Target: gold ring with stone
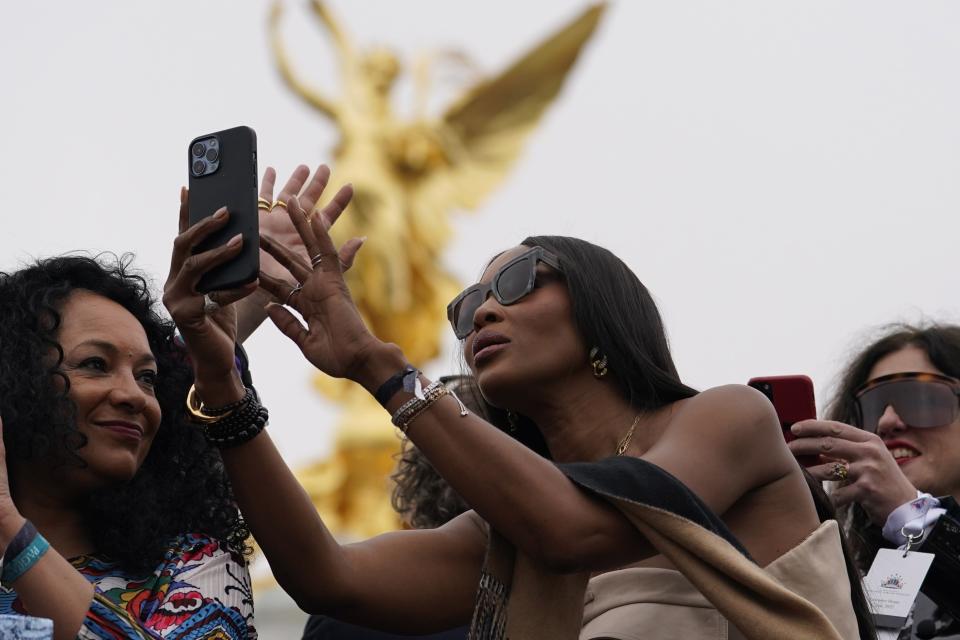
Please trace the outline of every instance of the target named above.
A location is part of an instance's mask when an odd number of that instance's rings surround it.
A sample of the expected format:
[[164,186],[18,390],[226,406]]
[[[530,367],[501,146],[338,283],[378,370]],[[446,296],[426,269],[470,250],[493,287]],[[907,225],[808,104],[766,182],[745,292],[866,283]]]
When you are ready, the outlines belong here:
[[847,463],[843,462],[836,462],[833,466],[831,473],[832,477],[836,480],[842,482],[848,479],[849,473],[849,469]]

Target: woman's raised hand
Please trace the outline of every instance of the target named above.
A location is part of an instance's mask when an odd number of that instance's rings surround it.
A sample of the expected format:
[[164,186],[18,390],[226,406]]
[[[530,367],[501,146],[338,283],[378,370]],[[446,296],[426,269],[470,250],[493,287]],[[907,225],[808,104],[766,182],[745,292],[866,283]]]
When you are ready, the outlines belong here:
[[808,420],[793,424],[792,431],[797,438],[787,444],[795,456],[819,455],[822,464],[808,467],[807,471],[815,478],[822,481],[843,481],[831,493],[831,499],[837,507],[856,502],[862,506],[874,524],[883,525],[891,512],[900,505],[917,497],[916,489],[906,477],[879,436],[847,424],[833,421]]
[[[307,260],[266,234],[261,234],[261,247],[283,266],[289,276],[280,278],[261,271],[260,286],[270,292],[282,304],[270,304],[267,309],[269,316],[281,331],[291,339],[314,366],[331,376],[351,378],[368,352],[381,342],[366,328],[341,274],[351,264],[363,240],[358,238],[347,241],[338,251],[327,231],[347,206],[353,194],[351,186],[342,187],[327,206],[316,215],[309,216],[297,196],[287,199],[287,214],[306,250]],[[284,305],[295,309],[306,322],[306,328]]]
[[[311,178],[309,168],[305,165],[298,165],[274,199],[277,173],[272,167],[267,167],[260,185],[258,210],[260,231],[305,260],[309,260],[306,249],[300,236],[285,209],[286,203],[293,197],[297,197],[302,211],[313,212],[329,181],[330,171],[326,165],[320,165]],[[268,302],[283,302],[262,288],[256,294],[240,300],[237,305],[238,323],[238,341],[242,342],[253,333],[266,317],[265,306]],[[268,253],[260,250],[260,271],[278,280],[287,280],[292,285],[296,284],[289,272]],[[342,209],[328,206],[314,215],[322,216],[328,227]]]
[[[283,208],[283,204],[296,197],[302,210],[309,214],[322,216],[328,228],[343,209],[343,206],[326,207],[314,214],[314,210],[328,183],[331,173],[327,165],[320,165],[311,178],[309,168],[305,165],[298,165],[274,199],[274,192],[276,181],[276,171],[271,167],[266,168],[260,187],[259,227],[261,232],[304,259],[310,260],[300,235]],[[277,279],[290,279],[289,272],[266,251],[260,251],[260,271]],[[265,203],[272,203],[269,208]]]
[[232,402],[232,395],[243,394],[242,387],[238,390],[229,374],[235,370],[234,355],[236,335],[236,312],[232,303],[247,296],[258,288],[256,281],[234,290],[211,293],[212,306],[196,288],[201,277],[212,268],[235,257],[242,250],[242,238],[239,234],[224,245],[196,254],[192,253],[193,249],[212,233],[224,226],[229,218],[229,213],[225,208],[189,227],[187,188],[182,188],[181,193],[179,234],[174,242],[169,275],[164,287],[163,302],[181,333],[192,361],[199,391],[203,400],[211,406]]

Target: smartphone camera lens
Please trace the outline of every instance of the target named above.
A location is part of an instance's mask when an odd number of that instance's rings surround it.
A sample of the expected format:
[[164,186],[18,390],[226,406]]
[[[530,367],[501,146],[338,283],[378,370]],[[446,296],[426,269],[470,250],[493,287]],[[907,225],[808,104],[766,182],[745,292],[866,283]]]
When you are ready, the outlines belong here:
[[193,171],[195,176],[201,176],[205,173],[206,169],[206,164],[203,159],[199,159],[193,162]]
[[206,150],[205,146],[202,142],[198,142],[193,145],[192,150],[192,154],[196,157],[202,157]]
[[212,148],[207,149],[205,157],[206,157],[207,161],[211,162],[216,162],[218,158],[218,152],[216,148]]

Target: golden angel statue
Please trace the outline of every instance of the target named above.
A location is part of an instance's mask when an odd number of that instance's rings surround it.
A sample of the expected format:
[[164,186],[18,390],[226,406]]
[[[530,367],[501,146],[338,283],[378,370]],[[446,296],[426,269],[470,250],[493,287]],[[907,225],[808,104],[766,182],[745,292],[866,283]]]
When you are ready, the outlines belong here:
[[[499,74],[480,78],[438,116],[427,115],[426,66],[418,69],[419,109],[412,119],[400,120],[391,108],[391,90],[402,70],[398,58],[385,49],[358,50],[321,0],[311,0],[311,11],[329,35],[337,54],[343,88],[339,99],[329,99],[297,73],[287,53],[281,31],[282,5],[275,3],[270,20],[271,41],[278,66],[286,85],[337,128],[340,138],[333,152],[333,171],[336,182],[353,182],[355,195],[349,211],[333,229],[339,240],[356,236],[368,236],[355,267],[347,274],[351,292],[372,331],[381,339],[399,344],[414,364],[423,365],[439,353],[447,302],[456,294],[459,285],[441,266],[442,252],[452,233],[448,218],[453,210],[475,210],[505,177],[518,158],[524,143],[560,91],[572,67],[598,24],[605,5],[594,5],[539,44]],[[348,425],[341,425],[337,456],[343,456],[357,440],[377,439],[373,431],[393,438],[381,410],[367,398],[327,381],[319,385],[348,405]],[[345,524],[354,520],[342,504],[324,506],[325,487],[343,486],[343,461],[336,465],[324,464],[302,478],[322,510],[338,509]],[[385,498],[386,485],[381,474],[371,490]],[[355,497],[351,504],[363,504],[369,518],[369,499]],[[391,454],[396,450],[396,439],[386,444]],[[371,533],[382,525],[358,533]]]

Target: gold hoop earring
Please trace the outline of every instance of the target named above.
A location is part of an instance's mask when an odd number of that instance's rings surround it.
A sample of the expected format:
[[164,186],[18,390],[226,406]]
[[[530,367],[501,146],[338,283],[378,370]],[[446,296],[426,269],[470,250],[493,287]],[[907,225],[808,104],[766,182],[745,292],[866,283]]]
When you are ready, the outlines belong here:
[[593,347],[589,353],[590,363],[593,370],[593,375],[599,379],[607,375],[608,371],[608,360],[605,354],[601,354],[599,347]]

